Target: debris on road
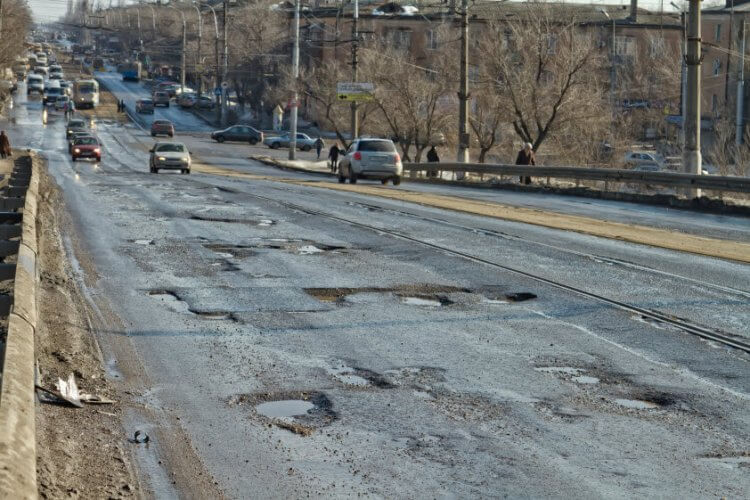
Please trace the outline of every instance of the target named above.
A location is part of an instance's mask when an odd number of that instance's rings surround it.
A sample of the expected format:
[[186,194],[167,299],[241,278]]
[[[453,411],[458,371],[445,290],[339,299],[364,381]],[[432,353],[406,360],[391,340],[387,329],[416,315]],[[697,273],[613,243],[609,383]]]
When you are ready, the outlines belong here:
[[150,437],[144,432],[139,431],[141,430],[136,430],[133,437],[130,441],[132,443],[138,444],[147,443],[150,441]]

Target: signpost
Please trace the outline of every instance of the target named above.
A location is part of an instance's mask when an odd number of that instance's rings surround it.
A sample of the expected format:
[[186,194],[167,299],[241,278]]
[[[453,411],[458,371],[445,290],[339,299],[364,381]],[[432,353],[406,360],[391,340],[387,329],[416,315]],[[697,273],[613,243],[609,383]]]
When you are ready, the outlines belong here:
[[339,100],[349,102],[354,101],[358,102],[365,101],[371,101],[373,98],[374,90],[374,86],[372,83],[350,82],[339,82],[337,85],[337,96]]

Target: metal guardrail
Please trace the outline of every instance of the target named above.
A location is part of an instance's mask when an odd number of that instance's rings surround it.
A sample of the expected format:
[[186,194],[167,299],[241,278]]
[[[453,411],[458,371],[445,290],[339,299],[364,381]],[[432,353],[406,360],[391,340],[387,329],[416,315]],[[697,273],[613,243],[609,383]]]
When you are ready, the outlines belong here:
[[588,180],[610,182],[621,182],[722,191],[750,193],[750,178],[746,177],[703,175],[667,172],[649,172],[621,169],[570,167],[536,166],[460,163],[404,163],[404,171],[424,171],[465,172],[490,175],[504,175],[538,177],[547,177],[561,179]]

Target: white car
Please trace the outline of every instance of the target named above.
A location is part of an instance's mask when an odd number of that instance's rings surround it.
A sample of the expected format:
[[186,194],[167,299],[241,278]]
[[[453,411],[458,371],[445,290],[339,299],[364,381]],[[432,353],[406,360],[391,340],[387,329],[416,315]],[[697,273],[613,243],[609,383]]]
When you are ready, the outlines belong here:
[[187,148],[183,143],[175,142],[157,142],[150,151],[149,167],[151,173],[157,173],[161,170],[178,170],[182,173],[189,174],[191,165],[191,155]]
[[653,152],[639,151],[629,151],[624,158],[624,162],[627,166],[650,165],[655,165],[659,167],[659,169],[663,168],[665,163],[664,159],[658,154]]
[[390,139],[368,138],[361,137],[353,142],[339,161],[338,181],[343,184],[348,177],[350,184],[356,183],[358,179],[372,179],[379,180],[385,185],[390,179],[394,185],[399,185],[403,174],[402,162],[394,144]]

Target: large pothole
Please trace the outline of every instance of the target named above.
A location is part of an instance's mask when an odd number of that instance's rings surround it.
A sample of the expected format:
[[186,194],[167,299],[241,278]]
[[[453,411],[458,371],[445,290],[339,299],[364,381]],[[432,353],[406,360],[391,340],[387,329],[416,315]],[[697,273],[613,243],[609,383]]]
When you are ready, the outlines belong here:
[[324,393],[317,391],[284,391],[284,392],[241,394],[230,397],[227,403],[230,407],[245,407],[251,409],[252,415],[266,422],[269,426],[274,425],[278,427],[303,436],[308,436],[318,429],[328,425],[338,418],[331,401]]

